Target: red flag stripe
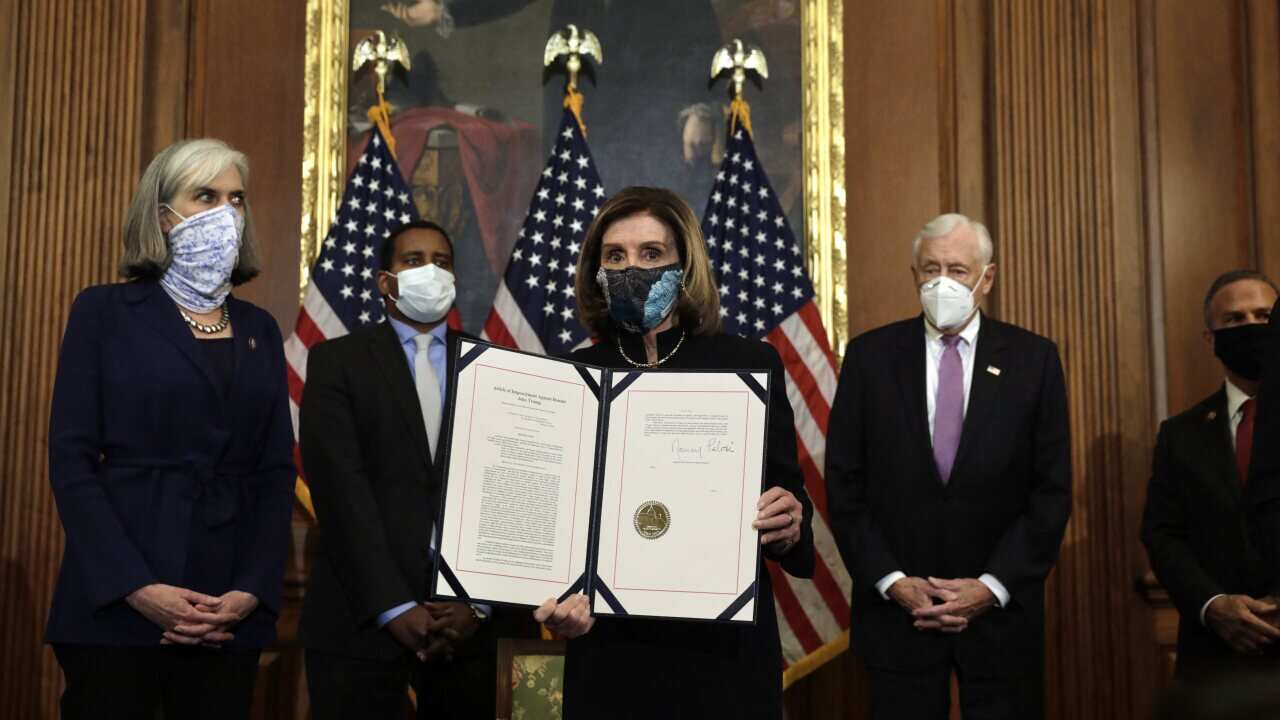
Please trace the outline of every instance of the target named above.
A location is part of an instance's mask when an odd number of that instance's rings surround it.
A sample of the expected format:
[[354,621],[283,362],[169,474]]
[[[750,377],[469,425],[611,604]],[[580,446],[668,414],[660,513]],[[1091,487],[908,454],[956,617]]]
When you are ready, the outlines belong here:
[[516,347],[516,341],[511,335],[501,317],[496,312],[491,311],[486,320],[482,334],[484,338],[494,343],[507,347]]
[[798,437],[797,445],[799,465],[805,480],[806,491],[814,505],[815,511],[825,517],[828,513],[828,504],[825,484],[822,473],[813,461],[807,447]]
[[823,645],[823,641],[813,626],[784,576],[784,572],[777,563],[769,562],[766,566],[771,578],[772,587],[775,598],[775,606],[793,633],[800,642],[806,654],[815,650]]
[[820,431],[825,436],[827,428],[829,409],[818,388],[814,379],[781,328],[776,328],[765,337],[778,351],[788,374],[794,382]]
[[838,368],[827,337],[826,331],[823,325],[821,317],[815,303],[811,302],[800,308],[797,314],[808,328],[810,333],[827,358],[833,373],[838,372]]
[[497,316],[504,326],[511,341],[510,346],[529,352],[544,354],[545,350],[539,338],[505,283],[501,282],[498,286],[489,318]]
[[304,387],[304,382],[292,365],[287,365],[287,378],[290,400],[300,406]]
[[837,378],[830,364],[830,354],[819,345],[797,312],[778,326],[792,345],[798,357],[813,378],[825,404],[829,407],[834,400]]
[[313,321],[305,308],[300,310],[295,328],[295,333],[298,337],[308,349],[318,343],[327,339],[322,331]]

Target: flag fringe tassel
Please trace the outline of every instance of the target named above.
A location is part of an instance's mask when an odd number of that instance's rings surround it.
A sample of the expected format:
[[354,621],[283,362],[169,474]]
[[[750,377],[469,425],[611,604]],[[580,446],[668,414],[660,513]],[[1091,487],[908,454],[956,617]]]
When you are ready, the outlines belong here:
[[571,87],[566,89],[566,93],[563,104],[566,109],[569,109],[575,118],[584,139],[587,137],[587,131],[581,114],[584,104],[584,97],[582,93]]
[[397,159],[395,138],[391,131],[390,122],[390,116],[391,106],[386,100],[381,90],[378,90],[378,102],[370,107],[367,112],[367,118],[377,126],[386,142],[389,151],[393,159]]
[[311,521],[315,522],[316,516],[309,488],[300,476],[295,481],[295,496],[299,503],[303,507]]

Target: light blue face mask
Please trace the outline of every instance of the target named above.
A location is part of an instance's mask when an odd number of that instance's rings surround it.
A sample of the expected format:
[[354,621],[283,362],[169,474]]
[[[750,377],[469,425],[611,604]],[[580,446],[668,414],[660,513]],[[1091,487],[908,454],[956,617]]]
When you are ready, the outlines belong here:
[[671,312],[678,298],[682,285],[683,269],[677,262],[666,266],[652,268],[628,267],[622,270],[599,268],[596,279],[603,291],[611,317],[624,329],[633,333],[645,333],[658,326]]
[[[184,308],[199,312],[209,312],[221,306],[231,289],[230,277],[238,262],[244,223],[244,217],[231,205],[226,204],[185,218],[170,230],[168,237],[170,264],[159,283],[173,300]],[[183,217],[167,205],[163,205],[178,217]]]

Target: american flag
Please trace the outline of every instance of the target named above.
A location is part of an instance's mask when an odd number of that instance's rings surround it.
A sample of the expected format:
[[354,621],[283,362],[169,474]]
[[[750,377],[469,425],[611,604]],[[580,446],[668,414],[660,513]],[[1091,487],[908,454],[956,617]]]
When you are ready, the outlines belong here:
[[792,578],[772,563],[767,564],[774,587],[787,682],[799,678],[847,647],[850,582],[827,522],[827,507],[823,477],[828,418],[836,386],[836,366],[814,298],[814,288],[804,268],[802,252],[757,155],[749,131],[739,127],[732,132],[701,223],[721,293],[721,314],[724,331],[770,342],[780,354],[786,370],[786,391],[795,416],[799,460],[807,491],[815,506],[813,527],[818,560],[813,580]]
[[[318,257],[312,269],[294,331],[285,342],[291,412],[295,437],[294,455],[297,467],[302,468],[297,442],[298,414],[305,382],[308,350],[317,343],[344,335],[359,327],[384,321],[383,300],[376,285],[381,244],[393,229],[419,218],[409,189],[380,131],[375,127],[356,166],[348,180],[338,214],[328,232]],[[313,516],[309,493],[301,477],[297,489],[298,498]]]
[[588,333],[577,320],[574,290],[576,266],[582,241],[606,194],[576,116],[565,109],[555,146],[542,173],[482,334],[489,341],[531,352],[552,355],[561,355],[589,341]]

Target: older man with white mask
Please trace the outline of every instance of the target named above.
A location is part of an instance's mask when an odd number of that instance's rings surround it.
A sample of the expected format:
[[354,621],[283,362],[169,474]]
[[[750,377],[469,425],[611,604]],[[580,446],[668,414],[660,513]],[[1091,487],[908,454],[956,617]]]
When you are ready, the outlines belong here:
[[831,416],[826,470],[832,527],[854,583],[851,598],[851,647],[868,666],[872,718],[948,718],[951,674],[959,679],[961,711],[964,718],[1034,718],[1043,716],[1043,584],[1055,562],[1071,506],[1071,466],[1067,401],[1057,347],[1047,339],[984,315],[980,309],[997,277],[992,240],[984,225],[959,214],[944,214],[927,223],[913,241],[912,277],[924,314],[866,332],[849,343]]

